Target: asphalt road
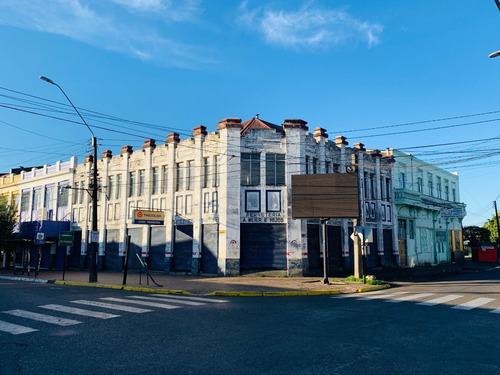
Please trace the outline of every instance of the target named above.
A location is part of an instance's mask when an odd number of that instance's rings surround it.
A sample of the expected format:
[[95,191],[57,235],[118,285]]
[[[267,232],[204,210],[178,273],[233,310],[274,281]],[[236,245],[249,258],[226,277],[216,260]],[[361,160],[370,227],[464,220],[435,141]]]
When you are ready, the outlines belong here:
[[[0,374],[321,374],[500,374],[499,340],[500,332],[500,269],[428,283],[407,284],[377,293],[335,297],[233,297],[196,299],[180,296],[174,299],[155,295],[105,289],[38,284],[0,280]],[[55,319],[52,323],[32,319],[47,319],[47,314]],[[78,315],[89,311],[98,312],[97,316]],[[123,311],[131,307],[142,310]],[[109,304],[119,305],[111,309]]]

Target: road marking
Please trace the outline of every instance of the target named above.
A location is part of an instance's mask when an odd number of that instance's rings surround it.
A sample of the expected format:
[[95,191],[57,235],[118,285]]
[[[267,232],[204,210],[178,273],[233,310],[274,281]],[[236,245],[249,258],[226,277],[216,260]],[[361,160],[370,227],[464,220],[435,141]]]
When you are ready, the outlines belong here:
[[363,297],[356,299],[359,300],[363,300],[380,299],[388,299],[388,297],[392,297],[397,296],[404,294],[408,294],[410,292],[394,292],[396,293],[384,294],[376,295]]
[[82,322],[74,320],[69,319],[65,319],[49,315],[41,314],[23,310],[15,309],[17,310],[3,311],[3,313],[34,320],[61,326],[67,326],[74,325],[82,323]]
[[35,329],[23,326],[10,323],[2,321],[0,321],[0,331],[1,331],[9,333],[16,335],[37,331],[39,330]]
[[454,306],[451,308],[465,310],[469,310],[482,306],[491,302],[495,300],[491,298],[478,298],[473,300],[472,300],[460,305]]
[[417,294],[409,295],[397,298],[391,299],[384,301],[385,302],[394,303],[398,303],[406,301],[414,300],[416,299],[425,298],[436,294],[434,293],[419,293],[421,294]]
[[450,294],[452,295],[448,295],[431,300],[425,302],[417,303],[418,305],[429,306],[433,306],[444,303],[464,297],[462,295],[458,295]]
[[136,296],[132,296],[129,298],[142,299],[147,300],[164,302],[166,301],[170,303],[184,304],[185,305],[198,306],[205,305],[205,303],[190,301],[177,300],[172,300],[155,296],[155,297]]
[[72,314],[91,317],[101,319],[108,319],[118,317],[121,315],[110,314],[108,313],[94,311],[83,309],[66,306],[54,304],[47,305],[37,306],[41,308]]
[[126,299],[110,297],[106,297],[100,299],[110,301],[116,302],[120,302],[132,304],[136,304],[146,306],[156,307],[160,308],[169,309],[175,309],[180,307],[166,304],[145,301],[141,301]]
[[[329,297],[332,298],[338,299],[351,298],[359,298],[360,296],[360,293],[351,293],[347,294],[340,294],[335,296]],[[385,290],[379,290],[381,291],[365,292],[361,294],[361,295],[366,296],[368,296],[388,292]]]
[[121,305],[114,304],[95,301],[81,300],[75,300],[70,302],[85,305],[98,307],[117,310],[129,312],[134,313],[144,313],[153,311],[153,310]]
[[174,295],[154,294],[150,294],[150,296],[161,297],[161,298],[170,299],[189,300],[206,302],[211,303],[224,303],[229,302],[226,300],[216,299],[209,297],[201,297],[181,296]]

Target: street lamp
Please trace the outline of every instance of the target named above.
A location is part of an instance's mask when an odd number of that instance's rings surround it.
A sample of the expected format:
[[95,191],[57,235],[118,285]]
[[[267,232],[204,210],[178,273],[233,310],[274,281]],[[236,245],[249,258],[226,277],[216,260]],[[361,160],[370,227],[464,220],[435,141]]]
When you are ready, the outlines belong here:
[[496,223],[497,229],[497,233],[496,242],[498,243],[500,236],[500,226],[498,214],[497,205],[497,201],[500,196],[500,194],[493,202],[495,213]]
[[492,53],[489,55],[489,58],[494,58],[500,56],[500,51],[496,51]]
[[80,113],[60,86],[52,80],[44,76],[40,76],[40,79],[57,87],[61,91],[88,129],[92,135],[93,157],[93,178],[91,183],[92,193],[92,223],[91,246],[89,254],[90,256],[89,282],[97,282],[97,254],[98,238],[94,238],[97,236],[97,193],[98,189],[97,182],[97,140],[93,132]]

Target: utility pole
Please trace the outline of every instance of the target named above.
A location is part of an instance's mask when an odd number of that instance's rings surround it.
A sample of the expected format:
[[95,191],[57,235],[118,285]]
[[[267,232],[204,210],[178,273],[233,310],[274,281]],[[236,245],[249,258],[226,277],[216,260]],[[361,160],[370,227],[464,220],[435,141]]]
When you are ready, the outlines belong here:
[[90,183],[92,202],[92,223],[91,242],[91,246],[89,254],[90,259],[89,274],[89,282],[97,282],[97,250],[98,246],[97,215],[97,195],[98,191],[97,180],[98,173],[97,170],[97,139],[91,129],[75,106],[60,86],[52,80],[44,76],[40,76],[40,79],[57,87],[61,91],[85,125],[86,125],[92,136],[93,156],[93,172],[91,184]]
[[498,243],[500,236],[500,227],[498,215],[497,206],[496,200],[492,203],[494,203],[495,214],[497,229],[497,240],[496,242]]

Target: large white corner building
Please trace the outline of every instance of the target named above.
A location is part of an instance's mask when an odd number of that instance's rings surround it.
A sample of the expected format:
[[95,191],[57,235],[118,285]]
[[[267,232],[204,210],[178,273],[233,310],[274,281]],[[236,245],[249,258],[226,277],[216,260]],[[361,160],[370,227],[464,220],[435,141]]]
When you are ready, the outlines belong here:
[[[349,165],[357,173],[362,193],[360,198],[366,224],[373,228],[373,240],[368,247],[368,268],[399,264],[396,210],[393,182],[394,157],[391,152],[365,149],[363,144],[357,143],[352,148],[341,135],[330,141],[324,128],[317,127],[313,133],[308,132],[305,120],[287,119],[280,127],[255,117],[244,122],[237,118],[220,120],[216,131],[208,133],[203,125],[193,129],[192,137],[181,140],[177,133],[170,134],[164,144],[156,144],[155,140],[146,140],[141,149],[133,150],[131,146],[123,146],[118,156],[107,150],[97,162],[99,174],[98,220],[99,242],[99,268],[110,270],[122,270],[127,237],[131,238],[129,267],[139,267],[136,252],[145,261],[150,269],[172,273],[237,275],[247,270],[279,269],[292,276],[320,273],[322,269],[321,239],[319,220],[296,220],[291,218],[291,175],[302,174],[344,173]],[[73,165],[58,183],[70,183],[67,208],[70,218],[70,230],[75,232],[75,244],[69,251],[69,265],[87,267],[91,224],[91,197],[88,192],[93,160],[88,156],[83,164]],[[354,252],[352,239],[353,221],[348,219],[329,220],[327,228],[327,242],[329,267],[332,272],[353,270]],[[165,217],[164,225],[143,225],[131,223],[134,209],[164,211]],[[29,187],[18,183],[15,188],[26,192],[26,199],[34,197],[34,188],[42,184],[36,181],[38,172],[34,169]],[[67,250],[52,244],[51,254],[57,258]],[[24,208],[31,212],[30,203],[25,202],[20,211],[21,218],[27,217]]]

